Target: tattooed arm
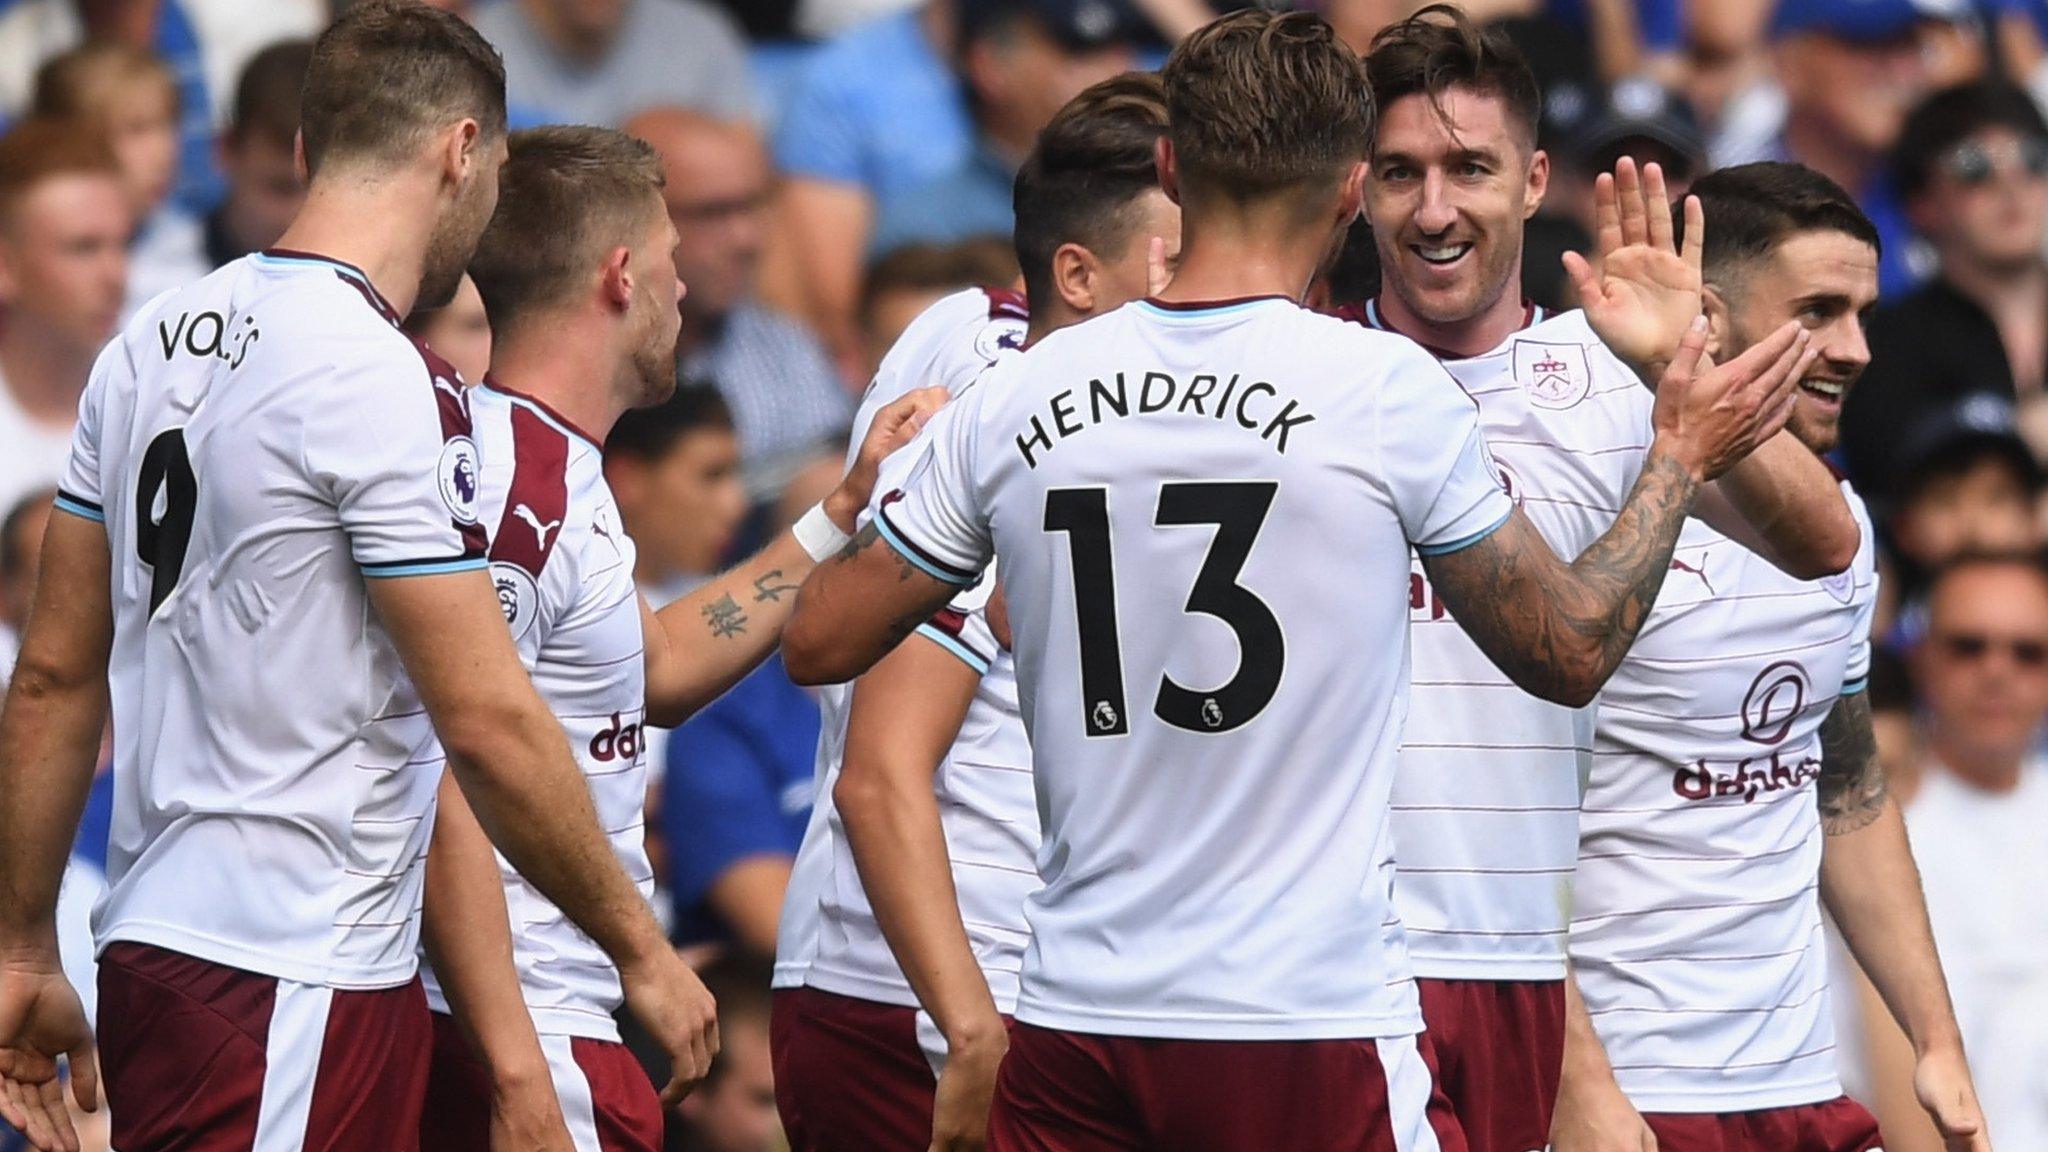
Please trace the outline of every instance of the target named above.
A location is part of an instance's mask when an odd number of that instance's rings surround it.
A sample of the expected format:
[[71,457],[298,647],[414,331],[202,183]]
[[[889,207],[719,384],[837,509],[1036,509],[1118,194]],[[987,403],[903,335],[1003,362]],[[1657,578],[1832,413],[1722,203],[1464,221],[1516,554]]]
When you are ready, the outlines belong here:
[[1876,747],[1867,692],[1841,696],[1821,727],[1822,767],[1816,790],[1824,836],[1820,874],[1821,897],[1851,952],[1914,1047],[1914,1091],[1951,1149],[1986,1149],[1983,1121],[1933,937],[1920,881],[1898,804],[1890,793]]
[[[816,565],[792,531],[784,531],[760,553],[657,612],[643,601],[648,722],[661,726],[676,726],[745,677],[774,650],[793,609],[797,588]],[[824,511],[841,532],[852,532],[859,513],[870,501],[881,460],[912,438],[946,397],[942,389],[922,389],[908,394],[877,412],[852,468],[823,503]]]
[[1619,663],[1647,618],[1668,568],[1678,533],[1702,486],[1783,425],[1791,404],[1791,383],[1810,361],[1805,331],[1790,323],[1729,364],[1695,375],[1704,342],[1704,325],[1695,325],[1662,378],[1656,410],[1657,434],[1636,484],[1613,526],[1572,563],[1561,561],[1519,509],[1493,534],[1461,550],[1422,559],[1431,582],[1455,618],[1494,663],[1525,691],[1575,708],[1591,701]]
[[922,570],[882,538],[876,524],[870,521],[839,554],[816,568],[799,593],[797,609],[784,635],[784,661],[791,678],[799,684],[829,684],[849,681],[866,671],[961,591]]

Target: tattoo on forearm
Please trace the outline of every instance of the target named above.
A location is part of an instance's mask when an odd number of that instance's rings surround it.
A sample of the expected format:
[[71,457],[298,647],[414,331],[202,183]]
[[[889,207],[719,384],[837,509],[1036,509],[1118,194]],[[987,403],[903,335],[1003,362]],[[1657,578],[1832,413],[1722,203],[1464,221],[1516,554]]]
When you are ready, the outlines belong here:
[[1879,817],[1890,800],[1885,770],[1878,756],[1867,692],[1839,697],[1820,729],[1822,760],[1816,795],[1823,829],[1828,837],[1849,834],[1868,826]]
[[773,569],[756,579],[753,584],[756,591],[753,602],[778,602],[783,594],[795,592],[799,586],[784,579],[782,569]]
[[1523,688],[1548,697],[1590,695],[1616,668],[1648,618],[1669,567],[1677,537],[1699,486],[1674,458],[1651,456],[1613,527],[1568,566],[1569,578],[1558,580],[1559,566],[1547,558],[1547,544],[1529,527],[1520,541],[1503,540],[1503,532],[1464,550],[1427,561],[1430,577],[1460,623],[1495,663]]
[[747,617],[744,611],[729,593],[700,609],[713,636],[721,638],[728,638],[742,634],[746,631]]
[[[871,522],[859,530],[845,546],[827,564],[847,563],[866,550],[877,549],[894,561],[898,583],[924,576],[922,572],[892,546],[882,539],[877,523]],[[887,646],[892,648],[910,635],[920,625],[930,618],[931,614],[944,604],[943,599],[929,608],[920,608],[907,613],[891,622],[887,632]]]

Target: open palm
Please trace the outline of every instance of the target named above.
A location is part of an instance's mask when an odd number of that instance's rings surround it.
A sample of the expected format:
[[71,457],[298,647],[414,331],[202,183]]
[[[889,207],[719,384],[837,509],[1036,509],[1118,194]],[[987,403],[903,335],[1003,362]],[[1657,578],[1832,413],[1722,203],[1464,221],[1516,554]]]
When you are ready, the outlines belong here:
[[1594,261],[1570,251],[1563,258],[1591,327],[1608,347],[1649,381],[1654,381],[1701,310],[1704,221],[1698,198],[1686,198],[1683,246],[1676,244],[1670,205],[1661,168],[1653,162],[1639,175],[1634,160],[1623,157],[1612,174],[1601,174],[1595,183],[1597,230]]

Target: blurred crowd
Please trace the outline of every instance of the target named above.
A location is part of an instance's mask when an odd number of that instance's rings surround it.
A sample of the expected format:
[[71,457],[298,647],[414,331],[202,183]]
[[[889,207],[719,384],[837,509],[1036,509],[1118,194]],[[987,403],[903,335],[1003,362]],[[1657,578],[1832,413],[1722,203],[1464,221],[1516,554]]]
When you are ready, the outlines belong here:
[[[1523,289],[1538,304],[1571,305],[1557,254],[1589,246],[1593,177],[1623,155],[1661,163],[1676,189],[1716,166],[1768,158],[1800,160],[1854,191],[1883,234],[1883,299],[1867,323],[1870,366],[1847,400],[1840,465],[1871,503],[1886,555],[1876,692],[1883,754],[1902,795],[1979,1086],[2001,1148],[2048,1149],[2048,773],[2040,763],[2048,674],[2048,255],[2048,0],[1470,0],[1468,12],[1506,25],[1544,75],[1543,141],[1554,165],[1548,201],[1530,227]],[[607,475],[639,548],[640,583],[664,603],[787,523],[837,481],[848,420],[874,366],[912,316],[952,289],[1017,280],[1009,238],[1011,176],[1040,128],[1068,98],[1099,78],[1158,63],[1169,43],[1212,15],[1207,0],[448,0],[504,53],[515,127],[562,121],[624,126],[660,152],[685,284],[677,398],[623,420],[608,444]],[[0,0],[0,623],[19,625],[32,583],[40,531],[91,363],[116,324],[154,294],[275,241],[300,201],[292,155],[309,40],[331,15],[327,0]],[[767,969],[792,858],[809,815],[819,710],[774,661],[650,751],[658,766],[648,828],[677,944],[706,965],[727,1020],[720,1070],[675,1124],[675,1147],[755,1152],[778,1141],[767,1050]],[[1910,1060],[1877,1012],[1843,996],[1844,1076],[1879,1107],[1893,1152],[1933,1147],[1911,1099]],[[475,381],[489,363],[489,330],[473,287],[407,326]],[[1407,0],[1300,0],[1324,12],[1356,48],[1419,5]],[[100,788],[66,907],[89,908],[109,800]],[[1371,243],[1354,243],[1329,276],[1332,302],[1372,294]]]

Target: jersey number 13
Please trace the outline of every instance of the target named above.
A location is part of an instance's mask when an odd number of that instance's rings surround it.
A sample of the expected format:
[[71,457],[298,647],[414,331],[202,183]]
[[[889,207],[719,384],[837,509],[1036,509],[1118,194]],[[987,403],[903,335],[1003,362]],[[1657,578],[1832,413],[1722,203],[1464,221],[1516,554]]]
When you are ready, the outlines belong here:
[[[1237,582],[1269,512],[1279,485],[1271,480],[1162,483],[1153,522],[1156,527],[1215,525],[1215,535],[1182,610],[1218,618],[1234,632],[1240,649],[1239,665],[1228,683],[1206,692],[1190,689],[1163,672],[1152,708],[1155,715],[1170,726],[1197,733],[1226,733],[1251,721],[1271,702],[1282,679],[1285,645],[1281,624],[1260,596]],[[1106,487],[1083,487],[1048,490],[1042,528],[1068,536],[1074,585],[1085,734],[1091,737],[1121,736],[1129,731],[1117,613],[1114,562]]]

